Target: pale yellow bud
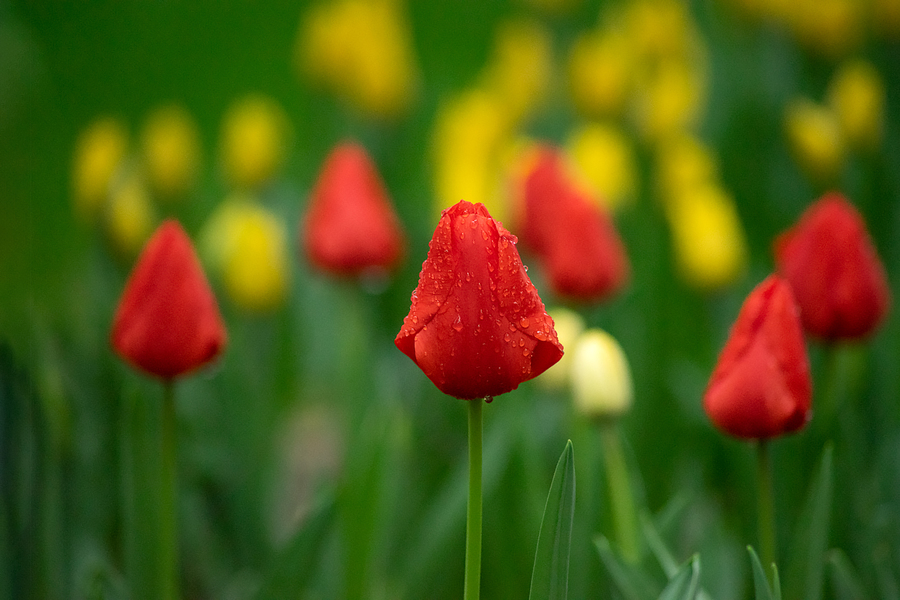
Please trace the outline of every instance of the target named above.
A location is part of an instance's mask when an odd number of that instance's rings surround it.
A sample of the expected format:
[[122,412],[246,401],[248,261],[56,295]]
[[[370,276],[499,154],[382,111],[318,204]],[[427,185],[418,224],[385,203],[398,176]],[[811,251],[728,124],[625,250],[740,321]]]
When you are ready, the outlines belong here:
[[142,145],[144,165],[150,183],[163,198],[176,198],[188,192],[195,184],[200,165],[200,150],[199,133],[195,122],[184,108],[176,105],[169,105],[155,109],[148,118],[142,134]]
[[584,319],[576,312],[562,307],[556,307],[547,311],[553,320],[558,339],[564,349],[564,353],[561,359],[542,374],[537,380],[542,386],[553,389],[562,389],[569,385],[572,359],[572,353],[576,341],[583,331],[585,327]]
[[849,145],[863,149],[873,149],[880,145],[883,136],[885,97],[885,88],[879,73],[870,63],[860,60],[843,63],[834,76],[829,87],[829,103],[836,114],[843,133]]
[[241,188],[256,188],[271,178],[283,164],[287,148],[289,135],[289,124],[286,116],[281,107],[272,99],[261,95],[251,95],[234,103],[227,112],[223,124],[221,143],[225,172],[232,184]]
[[282,221],[256,202],[238,196],[223,202],[214,214],[204,230],[201,240],[201,251],[210,264],[211,270],[221,277],[227,295],[239,307],[247,311],[261,312],[273,310],[282,304],[286,296],[289,277],[289,262],[286,229]]
[[104,223],[107,237],[114,250],[123,258],[130,259],[136,256],[156,227],[157,217],[144,182],[136,174],[131,174],[123,181],[114,187],[106,207]]
[[786,134],[794,156],[803,170],[813,178],[823,182],[829,183],[836,179],[843,166],[845,152],[844,141],[837,115],[830,108],[816,104],[806,99],[799,99],[791,102],[786,109],[785,118]]
[[595,418],[604,418],[615,417],[627,412],[633,401],[633,387],[631,374],[627,359],[621,347],[615,339],[607,333],[599,329],[589,329],[580,335],[573,348],[570,369],[573,399],[577,410],[588,417]]
[[573,131],[568,140],[567,149],[571,159],[592,192],[591,196],[602,202],[607,210],[614,211],[625,205],[632,203],[637,194],[637,168],[632,145],[624,132],[614,126],[597,123],[588,123]]
[[84,130],[77,140],[73,159],[72,182],[76,212],[82,217],[90,221],[96,219],[109,196],[113,178],[122,165],[128,149],[128,135],[125,125],[117,119],[106,117],[97,120]]
[[733,200],[722,190],[713,184],[686,190],[667,204],[677,264],[682,275],[690,284],[702,289],[713,290],[733,283],[746,270],[747,250],[745,237]]
[[617,32],[608,32],[597,30],[582,34],[575,41],[570,51],[568,61],[568,73],[570,90],[575,107],[585,115],[593,117],[616,116],[622,113],[633,88],[633,78],[634,61],[632,55],[632,49],[625,36]]

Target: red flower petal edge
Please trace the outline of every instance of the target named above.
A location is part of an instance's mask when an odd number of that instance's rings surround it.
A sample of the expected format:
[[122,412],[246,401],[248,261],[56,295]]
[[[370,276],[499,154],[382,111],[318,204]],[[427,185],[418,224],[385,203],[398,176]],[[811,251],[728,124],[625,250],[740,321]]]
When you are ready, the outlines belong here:
[[884,319],[890,304],[890,295],[885,271],[868,234],[863,219],[856,210],[840,193],[829,193],[808,208],[796,226],[781,235],[775,242],[775,254],[779,272],[788,280],[797,299],[804,328],[813,336],[827,340],[863,338],[871,334]]
[[564,353],[550,317],[526,273],[515,245],[518,239],[491,217],[483,205],[461,201],[443,212],[430,244],[428,255],[423,265],[418,284],[411,297],[411,308],[395,341],[396,346],[416,363],[430,380],[444,393],[463,399],[491,397],[516,389],[520,383],[535,377],[557,362]]
[[384,185],[365,149],[357,143],[347,142],[337,146],[327,158],[311,196],[310,204],[303,225],[302,237],[309,261],[318,268],[335,274],[356,276],[370,270],[390,270],[403,258],[405,243],[405,237],[399,220],[395,213]]
[[126,284],[113,321],[111,343],[115,351],[127,362],[139,369],[163,379],[171,379],[199,368],[219,355],[226,343],[226,333],[217,304],[189,238],[177,221],[168,220],[159,227],[145,246]]
[[810,417],[811,389],[809,365],[796,303],[788,283],[773,274],[757,286],[745,300],[709,382],[704,397],[704,409],[715,425],[724,432],[740,438],[764,439],[795,431],[803,427]]

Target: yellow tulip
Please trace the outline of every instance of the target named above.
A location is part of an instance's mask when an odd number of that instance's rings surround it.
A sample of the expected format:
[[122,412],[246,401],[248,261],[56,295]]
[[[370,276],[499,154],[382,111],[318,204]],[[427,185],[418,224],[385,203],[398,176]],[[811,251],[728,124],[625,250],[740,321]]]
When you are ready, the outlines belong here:
[[200,145],[198,128],[190,115],[184,108],[177,105],[170,105],[157,108],[148,118],[142,134],[142,146],[144,163],[150,184],[165,198],[176,198],[188,192],[195,184],[200,165]]
[[514,121],[520,121],[531,114],[546,94],[550,83],[552,68],[552,44],[549,34],[541,24],[535,21],[521,19],[502,22],[497,31],[492,56],[482,76],[484,86],[494,91],[499,99],[504,102]]
[[668,202],[686,191],[715,182],[718,178],[718,167],[716,158],[710,148],[691,135],[685,134],[668,140],[658,148],[656,167],[657,184],[664,201]]
[[790,23],[798,39],[813,51],[828,57],[842,57],[859,45],[863,38],[863,3],[858,0],[793,0]]
[[621,114],[624,110],[633,87],[633,77],[634,61],[632,57],[632,49],[625,36],[618,32],[597,30],[581,34],[574,43],[570,51],[568,61],[568,73],[570,90],[575,107],[582,113],[590,117],[616,116]]
[[128,134],[125,125],[116,118],[106,117],[97,120],[81,133],[76,143],[73,162],[72,181],[76,213],[90,222],[96,219],[109,196],[112,180],[123,163],[128,149]]
[[803,170],[815,179],[829,184],[835,180],[843,166],[845,151],[840,123],[835,111],[806,99],[796,99],[788,105],[785,112],[785,124],[787,138],[794,156]]
[[871,5],[871,15],[872,25],[877,33],[886,37],[896,40],[900,37],[900,1],[896,0],[872,0]]
[[156,227],[157,217],[145,184],[139,177],[132,173],[120,184],[114,187],[106,207],[104,223],[107,237],[114,250],[124,259],[132,259],[137,255]]
[[624,16],[625,31],[641,59],[652,61],[685,57],[698,33],[685,2],[678,0],[636,0],[626,5]]
[[562,307],[558,307],[547,310],[554,322],[554,328],[557,334],[558,338],[564,349],[564,353],[561,359],[542,374],[537,380],[542,386],[551,389],[561,389],[569,386],[572,356],[576,341],[583,331],[585,327],[584,319],[576,312]]
[[714,185],[706,185],[688,190],[674,198],[667,205],[676,259],[680,272],[688,283],[702,289],[712,290],[732,284],[746,270],[747,252],[745,237],[733,200],[722,190]]
[[828,94],[829,104],[836,114],[847,143],[852,146],[863,149],[873,149],[880,145],[882,139],[884,124],[885,88],[879,73],[870,63],[860,60],[854,60],[842,64],[831,81]]
[[213,272],[218,273],[222,280],[227,295],[239,307],[247,311],[262,312],[273,310],[282,304],[286,296],[289,277],[289,262],[286,229],[282,221],[259,204],[247,198],[238,196],[224,201],[213,215],[204,230],[201,240],[201,249]]
[[669,138],[691,130],[697,123],[705,105],[707,89],[705,66],[702,61],[690,62],[679,60],[666,60],[648,73],[638,86],[635,99],[637,124],[639,130],[647,141],[655,143],[663,142]]
[[610,418],[619,416],[627,412],[633,402],[633,383],[627,359],[620,345],[611,335],[599,329],[590,329],[583,332],[577,339],[572,350],[570,370],[573,399],[577,410],[589,418]]
[[583,176],[592,192],[591,196],[602,202],[607,209],[613,211],[632,202],[636,196],[638,176],[633,149],[626,135],[620,129],[610,125],[595,123],[588,123],[573,131],[568,140],[567,150],[577,168]]
[[236,102],[230,107],[224,119],[221,141],[225,172],[231,183],[240,188],[250,189],[255,188],[266,182],[276,173],[283,163],[288,145],[289,131],[288,120],[281,107],[272,99],[261,95],[251,95]]

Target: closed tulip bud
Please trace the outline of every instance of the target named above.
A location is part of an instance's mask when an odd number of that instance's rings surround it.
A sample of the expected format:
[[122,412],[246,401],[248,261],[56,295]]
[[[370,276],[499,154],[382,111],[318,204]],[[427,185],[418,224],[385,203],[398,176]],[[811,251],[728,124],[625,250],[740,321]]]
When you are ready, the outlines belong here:
[[190,115],[185,109],[175,104],[158,108],[149,116],[142,134],[143,159],[149,182],[163,198],[176,198],[190,191],[196,181],[200,165],[200,145],[197,127]]
[[491,217],[484,206],[463,201],[444,211],[431,241],[409,312],[395,340],[396,346],[413,361],[442,392],[464,400],[491,397],[514,390],[523,382],[538,376],[559,360],[563,353],[550,317],[527,274],[516,249],[516,238]]
[[598,30],[581,34],[574,43],[570,51],[568,61],[568,74],[570,90],[575,107],[583,114],[590,117],[610,117],[620,115],[624,110],[633,87],[633,72],[634,64],[631,47],[624,35],[616,32],[607,32]]
[[309,206],[301,228],[305,253],[313,265],[324,271],[340,275],[358,276],[366,273],[379,272],[384,273],[393,269],[403,257],[405,250],[405,235],[380,176],[364,148],[357,143],[344,143],[337,146],[327,158],[311,195]]
[[713,290],[731,284],[745,271],[747,262],[747,249],[744,233],[733,200],[721,189],[711,184],[684,191],[667,204],[677,264],[682,275],[688,283],[702,289]]
[[122,165],[128,149],[128,133],[123,123],[116,119],[108,117],[96,120],[80,135],[76,143],[73,163],[72,182],[76,212],[90,222],[97,218],[109,196],[113,178]]
[[748,439],[765,439],[796,431],[810,419],[811,385],[808,360],[797,306],[789,284],[773,274],[757,286],[746,299],[732,328],[704,394],[703,407],[715,426],[731,436]]
[[256,312],[273,311],[285,301],[290,276],[286,229],[284,223],[267,209],[250,199],[233,198],[223,202],[213,215],[203,232],[201,249],[204,257],[221,278],[228,297],[241,309]]
[[890,306],[890,294],[885,271],[869,236],[863,219],[851,204],[839,193],[828,193],[808,208],[795,226],[775,240],[775,254],[779,272],[788,280],[797,299],[804,328],[812,335],[825,340],[858,339],[871,335],[884,318]]
[[840,124],[836,115],[831,109],[816,104],[806,99],[799,99],[790,103],[786,109],[785,122],[787,138],[796,161],[807,174],[818,181],[829,182],[835,180],[843,166],[845,150]]
[[627,359],[621,347],[615,339],[607,333],[599,329],[588,329],[578,337],[571,351],[570,371],[573,399],[577,410],[588,417],[595,418],[610,418],[622,415],[631,407],[633,399],[633,384]]
[[273,177],[283,163],[288,144],[289,126],[287,118],[280,106],[272,99],[258,95],[250,95],[231,105],[224,119],[221,142],[225,173],[231,183],[240,188],[252,189],[260,186]]
[[576,341],[585,328],[584,320],[578,313],[568,309],[557,307],[547,311],[552,318],[559,341],[565,352],[558,362],[552,366],[536,381],[543,386],[552,389],[561,389],[567,387],[570,383],[570,368],[572,352]]
[[633,202],[637,192],[637,168],[633,150],[629,140],[622,131],[614,127],[597,123],[590,123],[579,128],[571,134],[567,146],[568,153],[593,192],[593,197],[602,202],[606,209],[613,212],[623,206]]
[[144,245],[156,226],[157,217],[144,182],[134,174],[130,175],[114,188],[105,210],[104,221],[107,238],[114,249],[124,258],[133,259]]
[[157,229],[142,252],[126,284],[113,320],[111,342],[114,349],[127,363],[151,375],[167,380],[192,372],[216,358],[225,347],[226,333],[217,304],[189,238],[177,221],[167,220]]
[[870,150],[877,148],[880,144],[883,136],[884,123],[885,89],[879,73],[870,63],[858,60],[844,63],[835,74],[829,86],[829,103],[837,116],[841,129],[848,144],[856,148]]

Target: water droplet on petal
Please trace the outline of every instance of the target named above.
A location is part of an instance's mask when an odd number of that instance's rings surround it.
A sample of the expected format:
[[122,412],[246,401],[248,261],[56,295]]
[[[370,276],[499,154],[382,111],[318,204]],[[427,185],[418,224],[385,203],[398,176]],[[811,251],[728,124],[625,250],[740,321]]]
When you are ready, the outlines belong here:
[[453,329],[458,332],[462,330],[463,326],[461,320],[461,318],[458,314],[456,318],[453,322],[452,327]]
[[506,333],[504,336],[504,341],[505,341],[509,342],[511,337],[509,333]]
[[522,347],[525,345],[525,341],[524,338],[520,338],[519,341],[518,345],[521,347]]
[[522,317],[519,322],[519,324],[523,329],[527,329],[529,327],[530,323],[529,319],[526,317]]
[[525,357],[529,356],[530,352],[528,348],[524,348],[522,352],[523,356]]
[[485,402],[489,404],[493,401],[493,397],[488,396],[488,397],[485,398]]

